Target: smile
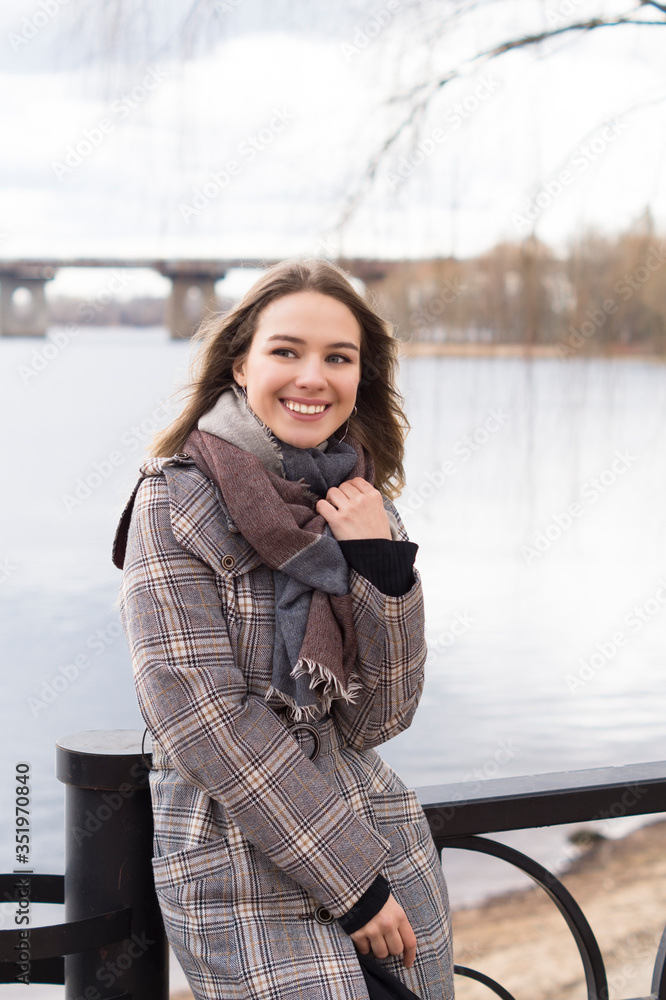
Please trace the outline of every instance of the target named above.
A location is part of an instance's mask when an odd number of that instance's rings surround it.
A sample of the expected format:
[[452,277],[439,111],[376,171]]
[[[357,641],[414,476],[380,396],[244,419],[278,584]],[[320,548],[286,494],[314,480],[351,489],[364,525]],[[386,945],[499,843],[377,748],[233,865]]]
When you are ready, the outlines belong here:
[[304,404],[287,400],[280,400],[286,408],[293,412],[310,415],[323,413],[328,408],[330,404]]

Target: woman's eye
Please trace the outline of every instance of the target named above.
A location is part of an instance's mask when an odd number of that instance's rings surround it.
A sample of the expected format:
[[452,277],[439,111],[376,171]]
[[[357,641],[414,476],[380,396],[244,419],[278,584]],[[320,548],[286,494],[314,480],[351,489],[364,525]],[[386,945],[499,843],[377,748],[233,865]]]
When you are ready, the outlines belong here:
[[289,348],[278,348],[270,352],[274,355],[281,356],[294,356],[294,351]]
[[336,364],[345,363],[349,363],[352,361],[349,357],[339,354],[334,354],[329,356],[327,360],[331,361],[332,359]]

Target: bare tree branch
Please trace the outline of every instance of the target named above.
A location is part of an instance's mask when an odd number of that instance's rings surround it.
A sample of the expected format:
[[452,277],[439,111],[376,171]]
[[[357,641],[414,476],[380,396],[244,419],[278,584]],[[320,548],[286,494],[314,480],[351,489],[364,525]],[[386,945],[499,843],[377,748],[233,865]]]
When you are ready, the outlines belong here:
[[[631,25],[636,26],[666,26],[666,20],[648,20],[634,16],[643,6],[652,6],[666,13],[666,3],[659,3],[655,0],[638,0],[639,6],[629,13],[612,19],[592,18],[557,27],[552,27],[540,32],[507,40],[482,51],[438,79],[423,82],[388,99],[387,105],[411,103],[406,115],[382,142],[369,161],[357,190],[352,193],[345,204],[338,225],[339,230],[348,222],[375,181],[379,169],[388,154],[404,133],[406,129],[425,113],[435,96],[450,82],[469,74],[470,70],[512,51],[528,48],[562,35],[574,33],[585,34],[601,28]],[[446,26],[450,27],[452,19],[446,19]]]

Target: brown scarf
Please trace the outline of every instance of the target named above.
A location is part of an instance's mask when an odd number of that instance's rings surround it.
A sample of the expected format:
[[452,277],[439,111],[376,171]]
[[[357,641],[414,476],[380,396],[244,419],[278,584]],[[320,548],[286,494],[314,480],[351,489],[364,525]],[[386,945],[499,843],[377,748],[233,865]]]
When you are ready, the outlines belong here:
[[[217,484],[235,525],[269,568],[273,569],[276,586],[276,627],[272,682],[266,697],[276,696],[291,708],[297,722],[328,711],[334,698],[352,702],[360,684],[354,672],[357,650],[346,561],[324,518],[313,509],[318,499],[303,482],[290,481],[269,470],[253,451],[235,445],[214,434],[195,429],[188,437],[183,447],[203,473]],[[361,476],[371,483],[375,480],[372,459],[357,441],[347,438],[357,456],[352,472],[344,479]],[[263,436],[265,430],[254,423]]]

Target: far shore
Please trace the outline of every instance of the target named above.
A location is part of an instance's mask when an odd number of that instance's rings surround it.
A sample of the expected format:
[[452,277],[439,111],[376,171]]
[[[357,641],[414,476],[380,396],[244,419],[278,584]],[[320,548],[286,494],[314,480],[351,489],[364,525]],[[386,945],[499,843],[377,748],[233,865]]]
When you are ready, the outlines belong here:
[[642,353],[615,345],[602,352],[580,352],[571,347],[566,354],[558,345],[548,344],[501,343],[413,341],[400,341],[400,353],[408,357],[431,356],[475,357],[542,357],[566,360],[573,358],[626,360],[657,363],[663,363],[666,359],[665,355],[650,353]]

